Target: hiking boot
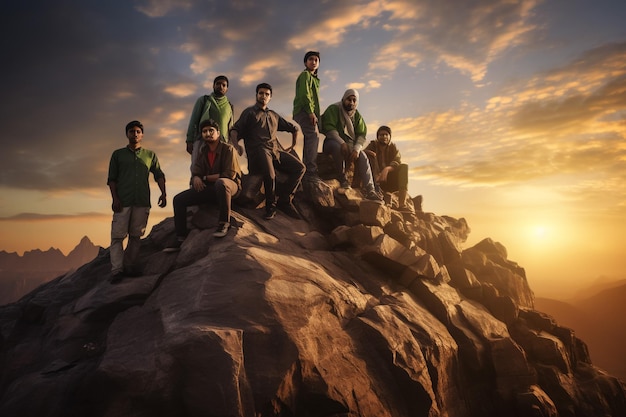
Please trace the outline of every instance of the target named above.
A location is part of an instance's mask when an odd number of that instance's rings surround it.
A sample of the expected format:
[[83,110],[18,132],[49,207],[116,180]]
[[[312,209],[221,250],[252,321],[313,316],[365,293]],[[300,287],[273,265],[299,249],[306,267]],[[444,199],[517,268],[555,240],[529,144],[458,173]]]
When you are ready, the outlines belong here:
[[290,203],[283,204],[279,204],[278,207],[281,211],[290,217],[294,218],[295,219],[300,219],[302,218],[300,214],[296,208],[293,204],[294,203],[288,202]]
[[227,235],[230,228],[230,223],[226,222],[221,222],[216,232],[213,233],[213,237],[219,238],[223,238]]
[[266,220],[270,220],[274,218],[276,214],[276,208],[274,207],[269,207],[266,209],[266,213],[264,217]]
[[374,189],[370,189],[372,190],[367,191],[365,195],[365,199],[369,200],[378,201],[382,201],[383,199]]
[[348,189],[351,188],[351,184],[348,181],[345,175],[346,174],[342,174],[340,175],[339,175],[338,179],[340,183],[340,188]]

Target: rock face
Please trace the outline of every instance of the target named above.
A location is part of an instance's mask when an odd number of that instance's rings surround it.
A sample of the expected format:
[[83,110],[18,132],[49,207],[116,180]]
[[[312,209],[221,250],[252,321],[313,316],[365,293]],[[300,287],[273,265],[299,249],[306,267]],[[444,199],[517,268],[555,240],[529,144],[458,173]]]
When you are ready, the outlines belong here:
[[504,246],[488,239],[471,248],[460,249],[470,230],[465,220],[420,212],[396,212],[392,195],[387,197],[390,206],[362,201],[356,189],[343,194],[334,190],[332,197],[300,195],[297,204],[305,220],[294,220],[280,213],[271,221],[263,220],[263,210],[237,206],[231,232],[223,239],[212,238],[217,216],[213,208],[202,208],[188,218],[194,227],[178,253],[161,252],[174,239],[173,218],[159,223],[142,243],[143,276],[110,284],[108,249],[75,272],[49,282],[16,303],[0,307],[0,416],[240,416],[251,417],[288,416],[366,417],[452,416],[626,416],[625,390],[622,382],[591,365],[585,343],[550,317],[533,309],[533,295],[522,268],[508,259]]

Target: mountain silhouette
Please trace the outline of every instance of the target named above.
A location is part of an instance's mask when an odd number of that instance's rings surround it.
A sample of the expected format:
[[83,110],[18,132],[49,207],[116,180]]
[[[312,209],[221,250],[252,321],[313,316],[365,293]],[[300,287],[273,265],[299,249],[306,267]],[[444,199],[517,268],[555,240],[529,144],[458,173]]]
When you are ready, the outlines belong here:
[[92,260],[97,256],[100,247],[94,245],[87,236],[84,236],[76,247],[66,256],[59,249],[51,248],[45,251],[38,249],[27,251],[21,256],[14,252],[0,251],[0,305],[15,301],[42,284],[79,267]]
[[[577,298],[565,302],[541,298],[536,298],[536,308],[551,315],[560,323],[575,330],[577,335],[587,342],[591,357],[594,363],[626,381],[626,334],[622,329],[626,328],[626,317],[624,310],[626,303],[626,284],[623,280],[610,283],[603,282],[599,285],[592,285],[587,289],[580,292]],[[589,294],[585,298],[584,294]]]

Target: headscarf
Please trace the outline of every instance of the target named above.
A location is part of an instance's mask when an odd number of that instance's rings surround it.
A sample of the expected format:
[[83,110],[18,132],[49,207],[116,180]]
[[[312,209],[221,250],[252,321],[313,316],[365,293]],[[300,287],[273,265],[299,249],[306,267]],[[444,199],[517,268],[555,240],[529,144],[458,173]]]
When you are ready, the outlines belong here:
[[[354,130],[353,118],[356,112],[356,108],[358,107],[359,95],[358,91],[355,89],[347,89],[344,94],[340,103],[337,103],[340,109],[342,118],[344,123],[344,133],[354,141],[356,141],[355,128]],[[346,111],[343,105],[344,100],[353,94],[356,98],[356,104],[354,109],[350,111]]]

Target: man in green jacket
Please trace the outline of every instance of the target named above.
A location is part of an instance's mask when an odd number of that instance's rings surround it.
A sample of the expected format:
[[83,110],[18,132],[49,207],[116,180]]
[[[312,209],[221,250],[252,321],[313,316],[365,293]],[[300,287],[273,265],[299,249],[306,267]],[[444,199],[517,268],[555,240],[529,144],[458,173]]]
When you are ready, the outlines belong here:
[[[113,152],[110,161],[107,183],[110,189],[112,199],[113,221],[112,220],[110,254],[112,270],[112,277],[111,282],[117,282],[125,276],[136,276],[140,274],[137,268],[136,262],[139,253],[141,236],[145,233],[151,205],[150,198],[149,175],[151,171],[161,191],[158,204],[162,208],[166,206],[166,196],[165,177],[155,153],[141,146],[144,126],[138,121],[131,121],[126,126],[125,130],[128,141],[128,145]],[[128,235],[128,242],[125,252],[123,248],[123,241]]]
[[220,136],[220,141],[224,142],[228,142],[228,133],[234,122],[234,109],[226,95],[229,85],[229,81],[227,77],[223,75],[219,75],[214,79],[213,86],[213,92],[209,95],[203,95],[197,99],[191,114],[186,137],[186,150],[191,156],[191,164],[197,157],[202,140],[199,126],[202,121],[211,119],[217,122],[219,126]]
[[365,198],[371,200],[382,200],[381,196],[376,192],[371,169],[368,160],[362,149],[366,139],[367,127],[357,108],[359,96],[358,91],[354,89],[348,89],[344,94],[341,101],[330,105],[322,115],[322,131],[326,136],[323,145],[323,152],[332,156],[336,172],[342,188],[351,188],[346,176],[346,170],[353,161],[355,165],[355,173],[363,186]]

